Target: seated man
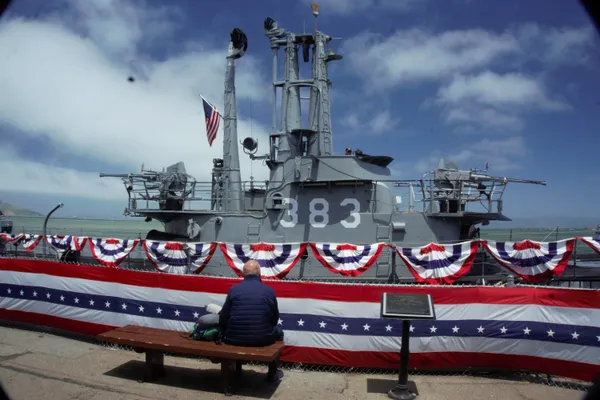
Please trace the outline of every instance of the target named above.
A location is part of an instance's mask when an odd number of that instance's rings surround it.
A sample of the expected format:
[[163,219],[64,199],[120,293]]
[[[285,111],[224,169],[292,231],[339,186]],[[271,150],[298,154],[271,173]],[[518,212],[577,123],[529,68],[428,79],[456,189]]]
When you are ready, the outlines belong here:
[[[244,281],[235,285],[230,288],[224,304],[219,314],[219,323],[223,336],[223,342],[238,346],[268,346],[279,340],[283,340],[283,330],[278,326],[279,314],[277,298],[273,289],[263,284],[260,277],[260,266],[257,261],[251,260],[246,263],[243,268]],[[268,379],[273,381],[279,379],[283,376],[283,372],[277,369],[280,360],[275,360],[269,367]]]

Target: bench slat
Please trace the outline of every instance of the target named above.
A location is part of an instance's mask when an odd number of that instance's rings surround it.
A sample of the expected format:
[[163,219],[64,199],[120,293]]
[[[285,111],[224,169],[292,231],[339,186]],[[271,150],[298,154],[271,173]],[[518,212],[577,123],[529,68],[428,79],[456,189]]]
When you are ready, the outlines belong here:
[[264,347],[250,347],[234,346],[223,343],[219,344],[212,342],[194,340],[190,338],[188,332],[173,331],[147,327],[128,325],[99,335],[99,339],[109,342],[138,348],[149,349],[173,353],[202,356],[223,359],[269,362],[274,361],[284,348],[284,344],[281,340],[272,345]]

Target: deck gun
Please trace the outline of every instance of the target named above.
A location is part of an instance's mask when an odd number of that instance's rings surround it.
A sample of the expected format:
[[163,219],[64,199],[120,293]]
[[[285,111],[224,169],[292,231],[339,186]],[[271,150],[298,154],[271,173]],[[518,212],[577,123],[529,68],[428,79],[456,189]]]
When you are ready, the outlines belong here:
[[[491,202],[498,204],[498,213],[502,208],[502,195],[508,183],[521,183],[541,185],[546,185],[546,181],[542,181],[500,177],[491,176],[486,174],[489,167],[487,163],[485,169],[460,170],[452,161],[441,158],[435,170],[429,172],[424,175],[433,175],[433,179],[429,181],[429,185],[423,184],[424,191],[423,196],[439,204],[441,212],[456,212],[460,210],[464,211],[466,202],[479,202],[484,198],[489,204],[487,209],[491,210]],[[474,194],[471,190],[476,189]]]
[[168,167],[161,172],[150,170],[145,170],[142,165],[141,173],[116,174],[100,173],[99,177],[108,177],[121,178],[127,191],[129,200],[129,209],[124,210],[127,216],[130,210],[135,210],[137,207],[137,202],[138,198],[148,201],[158,201],[160,210],[174,210],[178,211],[182,210],[186,198],[194,193],[196,182],[195,178],[187,174],[184,163],[179,162]]
[[489,198],[489,193],[486,192],[487,187],[483,182],[489,182],[493,185],[505,185],[508,183],[520,183],[546,185],[546,181],[529,180],[512,178],[490,176],[484,173],[488,170],[488,163],[484,170],[473,169],[469,170],[459,170],[457,166],[449,160],[441,159],[438,164],[438,167],[432,172],[434,176],[433,181],[436,187],[440,189],[456,192],[461,191],[465,188],[475,188],[479,190],[480,194],[485,195]]

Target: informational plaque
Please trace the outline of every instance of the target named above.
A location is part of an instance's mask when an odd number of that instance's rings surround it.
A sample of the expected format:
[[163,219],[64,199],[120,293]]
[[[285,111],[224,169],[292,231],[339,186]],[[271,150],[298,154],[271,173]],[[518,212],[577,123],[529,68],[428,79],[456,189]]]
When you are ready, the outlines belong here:
[[432,298],[430,294],[417,294],[395,293],[383,293],[381,305],[381,318],[392,318],[408,320],[431,319],[436,319]]

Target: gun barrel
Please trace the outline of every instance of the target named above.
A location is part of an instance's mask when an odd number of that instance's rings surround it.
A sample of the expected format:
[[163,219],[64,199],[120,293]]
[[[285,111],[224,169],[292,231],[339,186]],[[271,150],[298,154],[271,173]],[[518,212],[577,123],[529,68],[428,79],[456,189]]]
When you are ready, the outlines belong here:
[[158,174],[154,173],[150,173],[146,172],[147,173],[139,174],[135,173],[121,174],[119,174],[99,173],[99,177],[105,177],[124,178],[149,178],[154,177]]
[[103,173],[99,173],[99,177],[109,177],[122,178],[126,178],[131,175],[129,174],[117,174]]
[[508,182],[515,183],[521,183],[530,184],[545,185],[548,183],[545,181],[532,180],[512,178],[500,177],[491,176],[480,174],[472,174],[471,177],[472,179],[482,181],[488,181],[499,182],[510,183]]

